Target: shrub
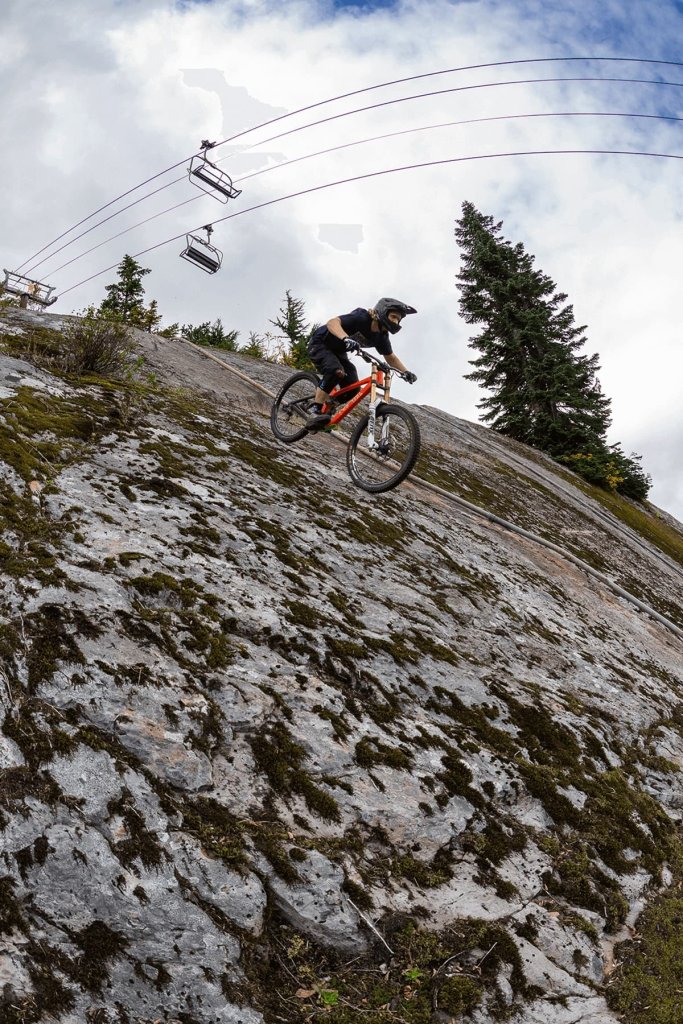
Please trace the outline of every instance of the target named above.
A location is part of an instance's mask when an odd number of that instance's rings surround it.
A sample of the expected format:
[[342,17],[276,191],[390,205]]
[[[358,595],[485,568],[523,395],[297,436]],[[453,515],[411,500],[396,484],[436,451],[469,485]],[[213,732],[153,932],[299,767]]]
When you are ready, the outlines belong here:
[[7,308],[13,308],[21,306],[19,298],[9,293],[5,292],[4,288],[0,285],[0,309]]
[[98,315],[93,306],[86,309],[80,318],[71,322],[64,331],[65,346],[64,351],[64,370],[77,375],[93,373],[103,376],[118,377],[124,376],[129,364],[131,355],[135,347],[127,327],[120,317],[104,318]]
[[622,494],[636,500],[641,501],[647,498],[652,482],[650,475],[644,472],[640,463],[642,457],[634,453],[628,458],[623,453],[619,452],[622,463],[623,481],[616,489]]
[[651,484],[651,477],[644,472],[640,464],[641,457],[633,453],[630,458],[625,455],[619,444],[609,446],[595,446],[590,450],[557,457],[557,461],[567,465],[589,482],[604,489],[641,501],[647,497]]

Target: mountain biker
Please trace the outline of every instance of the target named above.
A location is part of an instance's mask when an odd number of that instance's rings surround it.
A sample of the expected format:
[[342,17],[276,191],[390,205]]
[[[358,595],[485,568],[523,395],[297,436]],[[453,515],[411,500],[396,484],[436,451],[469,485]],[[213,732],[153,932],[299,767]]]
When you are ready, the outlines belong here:
[[[331,319],[312,334],[307,347],[308,354],[320,374],[321,379],[309,411],[310,415],[306,422],[306,429],[312,431],[319,430],[329,423],[332,415],[322,412],[322,404],[330,398],[330,392],[337,383],[345,387],[359,380],[357,371],[348,354],[361,352],[363,348],[374,347],[390,366],[401,372],[408,383],[414,383],[418,377],[408,369],[393,351],[389,336],[400,331],[403,316],[418,312],[412,306],[395,299],[382,297],[372,309],[356,308],[351,312]],[[356,392],[348,392],[343,398],[348,401]]]

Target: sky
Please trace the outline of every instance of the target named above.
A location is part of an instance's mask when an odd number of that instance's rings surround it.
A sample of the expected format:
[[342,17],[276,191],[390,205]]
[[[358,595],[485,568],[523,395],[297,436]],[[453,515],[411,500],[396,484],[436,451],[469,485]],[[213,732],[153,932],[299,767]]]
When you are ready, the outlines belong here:
[[[287,290],[305,301],[308,320],[318,323],[389,294],[418,308],[395,339],[395,351],[419,377],[414,387],[398,381],[397,396],[477,421],[482,393],[468,380],[471,329],[458,314],[456,222],[465,200],[503,224],[503,237],[522,244],[573,305],[576,324],[586,325],[586,354],[599,353],[601,386],[612,402],[613,423],[607,440],[640,455],[653,480],[650,500],[683,521],[680,294],[683,257],[683,163],[671,157],[587,154],[580,149],[683,155],[683,68],[652,61],[677,61],[683,53],[683,3],[668,0],[382,0],[371,4],[323,0],[62,0],[2,0],[0,129],[5,155],[0,241],[1,268],[19,269],[53,285],[60,297],[51,311],[69,313],[101,301],[125,253],[152,271],[145,277],[146,297],[156,299],[165,324],[220,320],[246,343],[250,331],[269,331]],[[223,143],[210,156],[243,192],[225,205],[189,181],[187,166],[204,139]],[[224,260],[220,272],[209,276],[178,257],[189,233],[209,223]],[[433,161],[435,166],[378,173]]]

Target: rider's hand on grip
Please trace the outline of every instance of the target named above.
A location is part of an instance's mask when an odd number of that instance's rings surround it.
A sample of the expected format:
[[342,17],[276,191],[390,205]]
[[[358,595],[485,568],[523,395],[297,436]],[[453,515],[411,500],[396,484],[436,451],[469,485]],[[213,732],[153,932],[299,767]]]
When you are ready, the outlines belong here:
[[417,379],[417,375],[410,371],[405,371],[403,374],[404,379],[411,384],[415,383]]
[[361,347],[358,342],[353,339],[349,337],[343,338],[343,340],[346,351],[350,353],[360,353]]

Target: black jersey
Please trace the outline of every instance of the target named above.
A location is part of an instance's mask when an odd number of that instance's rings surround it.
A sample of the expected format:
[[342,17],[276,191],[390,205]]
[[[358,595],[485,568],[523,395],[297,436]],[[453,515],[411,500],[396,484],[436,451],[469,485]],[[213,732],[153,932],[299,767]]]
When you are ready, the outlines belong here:
[[[373,320],[367,310],[359,307],[347,314],[338,316],[346,335],[359,343],[361,347],[373,347],[383,356],[391,355],[393,351],[388,332],[384,331],[376,332],[372,330]],[[309,342],[310,346],[323,345],[339,356],[345,351],[344,342],[330,333],[324,324],[315,331]]]

